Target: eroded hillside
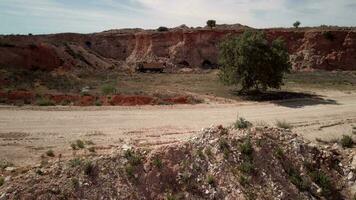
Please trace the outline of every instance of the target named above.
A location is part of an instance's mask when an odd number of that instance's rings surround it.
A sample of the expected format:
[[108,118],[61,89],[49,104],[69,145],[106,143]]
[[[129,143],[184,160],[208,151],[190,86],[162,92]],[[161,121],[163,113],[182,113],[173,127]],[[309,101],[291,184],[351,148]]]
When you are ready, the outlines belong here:
[[[200,28],[189,28],[184,26],[164,32],[138,29],[126,30],[115,30],[91,34],[77,34],[71,33],[47,35],[11,36],[0,36],[0,65],[8,67],[24,67],[30,69],[43,69],[47,70],[60,69],[117,69],[121,69],[134,66],[136,62],[145,61],[151,62],[155,61],[164,62],[170,68],[182,67],[201,68],[213,68],[217,66],[218,60],[218,43],[229,35],[239,35],[245,30],[251,28],[239,26],[223,26],[214,29]],[[268,38],[273,39],[281,37],[285,40],[293,65],[294,69],[303,70],[318,69],[335,70],[339,69],[346,70],[356,70],[356,30],[349,28],[306,28],[304,29],[265,29]]]

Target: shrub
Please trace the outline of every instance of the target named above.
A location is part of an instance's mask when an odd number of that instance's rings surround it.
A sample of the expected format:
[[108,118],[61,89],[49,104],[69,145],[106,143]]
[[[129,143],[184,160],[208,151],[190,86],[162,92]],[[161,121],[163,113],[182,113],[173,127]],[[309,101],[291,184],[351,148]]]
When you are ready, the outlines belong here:
[[225,158],[227,158],[230,152],[230,147],[228,141],[224,138],[220,138],[219,141],[219,148],[223,153]]
[[216,21],[214,20],[208,20],[207,22],[207,26],[211,28],[215,27],[216,25]]
[[4,186],[5,181],[4,177],[0,177],[0,188],[3,184]]
[[80,184],[79,185],[79,180],[77,178],[73,177],[71,180],[71,184],[74,189],[77,189],[78,188]]
[[208,175],[206,179],[207,183],[210,185],[214,186],[215,184],[215,180],[214,176],[210,175]]
[[235,37],[231,37],[220,44],[219,53],[219,59],[220,67],[219,78],[224,84],[231,85],[241,85],[241,89],[240,92],[245,92],[253,88],[257,90],[265,90],[269,88],[280,88],[283,82],[284,73],[289,72],[291,67],[289,60],[289,55],[284,45],[284,42],[280,39],[276,39],[270,45],[263,32],[259,32],[245,31],[242,35]]
[[156,29],[158,30],[156,31],[161,32],[165,32],[170,30],[166,27],[162,26]]
[[124,156],[129,162],[132,166],[135,166],[141,164],[141,156],[137,153],[136,153],[133,151],[129,149],[129,150],[126,151],[124,155]]
[[249,180],[247,177],[242,175],[241,177],[240,175],[239,182],[242,186],[244,186],[248,184],[248,180]]
[[74,167],[78,166],[82,164],[82,160],[79,158],[75,158],[73,159],[72,159],[69,161],[69,165],[72,167]]
[[55,105],[54,102],[51,101],[51,100],[44,98],[40,98],[42,99],[38,99],[36,102],[36,105],[41,106],[54,106]]
[[347,135],[343,135],[340,141],[340,142],[342,146],[342,147],[346,148],[350,148],[352,147],[354,142],[353,141],[352,137]]
[[278,159],[282,159],[284,155],[284,152],[282,148],[278,147],[277,147],[274,152],[274,154]]
[[245,129],[252,126],[252,124],[248,121],[241,117],[237,119],[234,125],[235,128],[238,129]]
[[46,151],[46,155],[50,157],[55,157],[54,151],[50,149],[51,150]]
[[162,161],[159,157],[155,157],[153,160],[153,165],[160,169],[164,166],[163,165]]
[[108,85],[103,85],[101,89],[101,90],[104,95],[109,95],[118,93],[117,92],[117,88],[115,86],[107,84]]
[[242,144],[240,144],[240,149],[241,153],[249,157],[251,156],[253,152],[253,148],[250,138],[246,138]]
[[291,129],[293,126],[289,123],[285,121],[279,121],[279,119],[276,123],[277,127],[284,129]]
[[254,169],[254,167],[253,163],[249,161],[245,161],[244,163],[243,161],[239,167],[239,170],[244,173],[249,174],[253,173]]
[[310,173],[310,175],[311,179],[322,188],[322,193],[324,196],[329,195],[332,191],[332,183],[330,177],[325,174],[324,172],[320,171],[314,171]]
[[102,106],[102,104],[101,100],[96,100],[95,102],[95,106]]
[[125,171],[128,177],[133,178],[134,176],[134,169],[132,165],[131,164],[127,164],[126,166],[125,164]]
[[95,147],[89,147],[88,150],[89,152],[94,153],[96,152]]
[[94,171],[95,167],[93,163],[90,161],[88,161],[84,163],[84,174],[89,176],[93,176],[94,175]]
[[81,140],[76,140],[76,146],[81,149],[85,148],[85,145],[83,141]]
[[212,157],[212,152],[211,147],[208,146],[205,150],[205,154],[210,157],[211,155]]
[[292,25],[296,28],[300,28],[299,27],[301,24],[301,22],[297,21]]
[[5,168],[14,166],[14,164],[8,161],[4,160],[0,160],[0,169],[4,170]]
[[78,150],[77,145],[75,143],[71,143],[71,145],[70,145],[73,150]]
[[327,32],[323,32],[323,34],[324,38],[330,41],[334,41],[335,40],[335,36],[329,31],[325,31]]

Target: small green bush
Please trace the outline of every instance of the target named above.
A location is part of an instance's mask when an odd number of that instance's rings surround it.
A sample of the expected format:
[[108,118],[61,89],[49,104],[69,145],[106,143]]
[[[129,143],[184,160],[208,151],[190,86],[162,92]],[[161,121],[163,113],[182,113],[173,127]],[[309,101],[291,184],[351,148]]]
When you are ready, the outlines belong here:
[[130,150],[130,149],[126,151],[124,155],[124,156],[129,162],[132,166],[136,166],[140,164],[141,164],[141,156],[137,153],[132,150]]
[[125,164],[125,171],[126,173],[129,178],[133,178],[134,176],[134,168],[131,164],[127,164],[126,166]]
[[310,176],[313,181],[322,188],[322,194],[325,196],[330,195],[332,191],[333,187],[332,188],[332,183],[330,177],[323,172],[321,171],[314,171],[310,173]]
[[244,173],[246,174],[250,174],[254,172],[254,167],[253,163],[249,161],[245,161],[244,163],[243,161],[239,167],[239,170]]
[[277,127],[284,129],[290,129],[294,127],[289,123],[285,121],[280,121],[279,119],[276,123]]
[[242,175],[242,176],[239,177],[239,183],[243,186],[247,185],[248,184],[248,180],[249,180],[247,177]]
[[80,184],[79,185],[79,180],[77,178],[73,177],[71,180],[71,184],[74,189],[77,189],[78,188]]
[[95,168],[94,164],[90,161],[88,161],[84,163],[84,174],[89,176],[93,176],[94,174]]
[[3,184],[4,186],[5,181],[4,177],[0,177],[0,188]]
[[42,99],[38,99],[36,102],[36,105],[41,106],[54,106],[55,105],[54,102],[51,101],[51,100],[44,98],[40,98]]
[[240,149],[241,153],[249,157],[251,156],[253,152],[253,148],[250,138],[246,138],[246,140],[245,138],[242,144],[240,144]]
[[0,160],[0,169],[4,170],[5,168],[14,166],[14,164],[8,161],[4,160]]
[[95,147],[89,147],[88,150],[89,152],[94,153],[96,152]]
[[325,31],[327,32],[323,32],[323,34],[324,38],[330,41],[334,41],[335,40],[335,36],[329,31]]
[[75,143],[71,143],[71,145],[70,145],[73,150],[78,150],[77,145]]
[[117,93],[117,89],[114,85],[106,84],[108,85],[103,85],[101,89],[101,90],[104,95],[108,95],[115,94]]
[[208,175],[206,179],[207,183],[210,185],[214,186],[215,184],[215,180],[214,176],[210,175]]
[[153,160],[153,165],[160,169],[164,166],[163,165],[162,161],[159,157],[155,157]]
[[237,119],[234,125],[236,129],[245,129],[251,127],[252,125],[250,122],[241,117]]
[[340,142],[342,146],[342,147],[346,148],[350,148],[352,147],[354,143],[352,137],[347,135],[343,135],[343,136],[340,141]]
[[284,152],[282,148],[278,147],[277,147],[274,152],[274,154],[278,159],[282,159],[284,155]]
[[69,165],[72,167],[80,166],[82,164],[82,160],[79,158],[75,158],[73,159],[72,159],[69,161]]
[[76,140],[76,146],[81,149],[85,148],[85,145],[83,141],[81,140]]
[[51,149],[47,151],[46,150],[46,155],[50,157],[55,157],[54,151]]

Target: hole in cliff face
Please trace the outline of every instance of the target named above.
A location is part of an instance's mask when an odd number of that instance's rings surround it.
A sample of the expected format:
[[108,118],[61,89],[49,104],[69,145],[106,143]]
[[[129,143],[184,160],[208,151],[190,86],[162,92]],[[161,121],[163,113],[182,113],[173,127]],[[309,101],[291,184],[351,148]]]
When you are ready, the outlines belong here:
[[186,61],[184,60],[178,63],[178,64],[183,67],[188,67],[191,65]]
[[213,63],[208,60],[204,60],[202,63],[201,67],[204,69],[216,69],[217,68],[217,64]]

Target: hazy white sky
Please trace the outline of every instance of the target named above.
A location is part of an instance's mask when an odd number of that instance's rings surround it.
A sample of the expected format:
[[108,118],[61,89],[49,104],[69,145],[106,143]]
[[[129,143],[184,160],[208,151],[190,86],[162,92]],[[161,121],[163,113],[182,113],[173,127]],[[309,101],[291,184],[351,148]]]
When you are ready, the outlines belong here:
[[225,23],[239,23],[254,27],[287,27],[297,20],[301,21],[304,26],[318,26],[322,24],[345,26],[356,26],[356,0],[0,0],[0,34],[54,33],[59,32],[79,32],[83,33],[94,32],[118,28],[132,28],[136,27],[145,28],[156,28],[160,26],[174,27],[183,24],[190,26],[204,26],[207,19],[216,19],[218,24]]

